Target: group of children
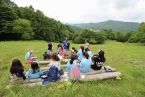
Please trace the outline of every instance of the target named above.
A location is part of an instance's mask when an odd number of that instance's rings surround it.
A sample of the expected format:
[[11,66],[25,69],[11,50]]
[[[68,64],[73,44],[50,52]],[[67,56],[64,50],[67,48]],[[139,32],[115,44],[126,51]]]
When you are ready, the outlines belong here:
[[[68,52],[70,47],[70,43],[66,40],[62,43],[64,44],[59,43],[57,47],[57,54],[61,55],[62,56],[69,56],[69,53],[66,52]],[[48,43],[48,50],[44,52],[43,57],[44,60],[52,59],[51,58],[54,53],[53,52],[53,45],[50,40]]]
[[[72,47],[71,52],[68,52],[68,48],[67,47],[67,51],[63,49],[66,49],[64,45],[63,46],[59,44],[57,53],[52,53],[51,52],[51,57],[49,58],[50,62],[49,67],[51,67],[47,70],[41,70],[38,63],[36,62],[31,62],[31,67],[25,74],[24,69],[24,67],[20,61],[21,60],[15,59],[12,62],[12,64],[10,69],[10,73],[12,74],[13,79],[19,79],[19,78],[24,80],[28,78],[32,78],[32,79],[36,78],[40,78],[51,81],[55,82],[56,81],[60,79],[63,74],[63,70],[61,67],[61,62],[66,52],[70,57],[70,61],[66,63],[66,70],[68,73],[68,78],[77,77],[76,75],[80,76],[79,75],[79,73],[87,73],[91,71],[92,69],[95,70],[99,70],[101,69],[104,62],[105,62],[104,51],[100,50],[98,53],[93,55],[88,46],[84,47],[85,46],[80,46],[80,49],[78,50],[75,49],[75,47]],[[53,44],[50,42],[49,41],[48,48],[48,53],[45,54],[49,55],[51,51],[52,52],[53,52]],[[28,60],[30,59],[33,52],[32,50],[25,55],[25,59]],[[43,55],[44,59],[47,60],[48,58],[49,57],[44,54]],[[61,51],[60,49],[61,47]],[[62,53],[64,54],[61,54]]]

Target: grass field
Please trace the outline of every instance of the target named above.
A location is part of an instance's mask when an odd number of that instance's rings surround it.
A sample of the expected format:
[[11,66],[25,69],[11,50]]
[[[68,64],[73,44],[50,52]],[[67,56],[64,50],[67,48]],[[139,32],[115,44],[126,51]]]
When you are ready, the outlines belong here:
[[[58,86],[63,84],[64,83],[49,85],[44,87],[40,86],[31,87],[25,86],[18,84],[11,88],[7,90],[4,89],[9,82],[10,78],[9,70],[11,63],[12,59],[17,58],[21,60],[25,68],[25,70],[28,70],[30,66],[27,63],[24,59],[25,54],[29,49],[33,49],[35,51],[35,55],[40,59],[42,59],[42,55],[43,53],[47,48],[47,43],[43,41],[12,41],[10,42],[0,42],[0,97],[145,97],[145,46],[142,46],[137,44],[133,44],[123,43],[112,41],[107,41],[105,44],[101,45],[91,45],[91,49],[93,53],[95,53],[99,50],[102,49],[105,51],[105,55],[107,60],[105,64],[105,65],[109,65],[115,68],[119,71],[123,73],[122,79],[120,80],[113,79],[98,81],[83,82],[79,83],[79,82],[75,83],[71,86],[59,87]],[[73,46],[77,48],[79,48],[80,44],[73,44],[70,46]],[[54,43],[55,49],[57,44],[55,44]]]

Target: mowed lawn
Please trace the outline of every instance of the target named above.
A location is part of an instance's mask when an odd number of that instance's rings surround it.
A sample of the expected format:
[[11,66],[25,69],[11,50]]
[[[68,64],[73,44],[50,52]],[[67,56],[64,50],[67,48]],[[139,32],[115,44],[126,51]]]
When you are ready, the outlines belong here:
[[[46,52],[47,48],[47,42],[41,41],[13,41],[9,42],[0,42],[0,97],[145,97],[145,46],[144,46],[137,44],[122,43],[113,41],[106,41],[105,44],[101,45],[91,45],[91,51],[94,53],[101,49],[105,51],[106,61],[107,62],[103,65],[109,65],[115,68],[119,71],[123,73],[122,80],[112,79],[98,81],[80,82],[73,83],[71,86],[63,83],[54,84],[46,86],[39,86],[31,87],[18,84],[9,89],[3,89],[9,84],[10,76],[9,70],[10,68],[12,59],[16,58],[21,60],[26,70],[30,69],[28,68],[31,66],[26,63],[28,62],[24,60],[24,56],[26,52],[30,49],[33,49],[35,52],[35,56],[36,56],[41,60],[43,59],[42,55],[45,50]],[[73,46],[79,49],[80,45],[81,44],[71,44],[71,48]],[[55,49],[56,51],[56,47],[58,45],[54,42]],[[59,86],[63,84],[63,87]]]

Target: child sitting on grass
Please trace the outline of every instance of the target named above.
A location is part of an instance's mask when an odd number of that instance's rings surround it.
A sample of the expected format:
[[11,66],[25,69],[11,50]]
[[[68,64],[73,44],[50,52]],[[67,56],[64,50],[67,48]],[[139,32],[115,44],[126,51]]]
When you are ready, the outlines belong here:
[[77,56],[73,55],[75,56],[71,56],[71,58],[70,62],[67,63],[66,68],[66,69],[68,73],[67,72],[68,76],[67,74],[67,79],[65,80],[68,80],[68,78],[72,80],[79,80],[80,78],[80,71],[78,65],[78,63]]
[[89,56],[90,61],[93,55],[89,48],[85,48],[85,53],[86,51],[89,55]]
[[61,44],[58,44],[58,49],[57,47],[58,53],[63,52],[63,48]]
[[78,60],[81,61],[83,57],[84,47],[82,45],[77,53]]
[[26,78],[24,74],[24,68],[22,64],[19,59],[14,59],[12,62],[10,70],[10,72],[12,75],[13,80],[21,79],[25,80]]
[[58,71],[59,70],[61,69],[60,64],[60,60],[57,54],[53,54],[51,64],[50,62],[50,67],[53,66],[57,67]]
[[[63,73],[63,71],[60,66],[60,60],[58,56],[56,55],[58,54],[54,54],[52,58],[52,61],[50,62],[50,66],[49,70],[44,72],[45,73],[43,74],[48,76],[48,80],[46,80],[47,82],[51,81],[49,82],[54,82],[60,79],[60,77]],[[45,80],[44,81],[45,83]]]
[[43,57],[44,60],[46,60],[50,59],[48,53],[46,52],[44,52]]
[[43,73],[40,69],[38,64],[35,62],[34,61],[31,65],[31,70],[30,68],[26,74],[26,77],[29,78],[40,78]]
[[93,55],[92,59],[92,63],[91,68],[94,70],[101,70],[105,61],[106,61],[104,54],[105,54],[103,50],[100,50],[98,54]]
[[80,65],[80,69],[81,73],[86,73],[90,71],[91,69],[91,63],[92,63],[90,59],[89,58],[89,54],[86,52],[84,52],[83,55],[84,58],[81,60]]
[[67,71],[69,72],[74,66],[78,64],[77,61],[77,56],[73,55],[75,56],[71,56],[71,60],[67,63],[66,68]]
[[78,51],[77,50],[75,47],[72,47],[71,52],[72,55],[76,55]]

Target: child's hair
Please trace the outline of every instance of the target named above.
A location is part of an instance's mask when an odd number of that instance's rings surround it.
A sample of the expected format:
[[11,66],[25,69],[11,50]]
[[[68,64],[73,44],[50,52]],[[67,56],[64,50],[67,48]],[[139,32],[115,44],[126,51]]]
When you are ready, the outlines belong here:
[[90,51],[90,49],[89,48],[85,48],[85,52]]
[[31,67],[33,73],[37,73],[35,72],[39,71],[39,66],[36,62],[32,62]]
[[73,64],[73,61],[77,59],[77,56],[76,55],[72,55],[71,57],[70,64]]
[[75,47],[72,47],[72,50],[76,50]]
[[58,44],[58,49],[60,46],[63,51],[63,46],[60,44]]
[[100,50],[98,54],[99,54],[99,58],[101,59],[101,62],[105,62],[106,60],[104,54],[105,54],[103,50]]
[[53,53],[52,60],[59,61],[60,61],[60,60],[56,53],[54,55]]
[[83,55],[86,59],[89,59],[89,54],[86,52],[84,52]]
[[19,59],[14,59],[12,62],[10,70],[10,73],[13,75],[14,74],[19,77],[23,77],[24,81],[26,78],[24,74],[23,75],[24,69],[24,68],[22,64]]
[[60,44],[58,44],[58,48],[61,47],[63,46]]
[[77,51],[75,47],[72,47],[73,52],[77,53]]
[[84,46],[81,46],[80,48],[84,54]]
[[19,59],[14,59],[12,62],[11,66],[10,71],[11,74],[16,73],[15,70],[17,68],[21,69],[23,73],[24,69],[24,68],[22,64]]

